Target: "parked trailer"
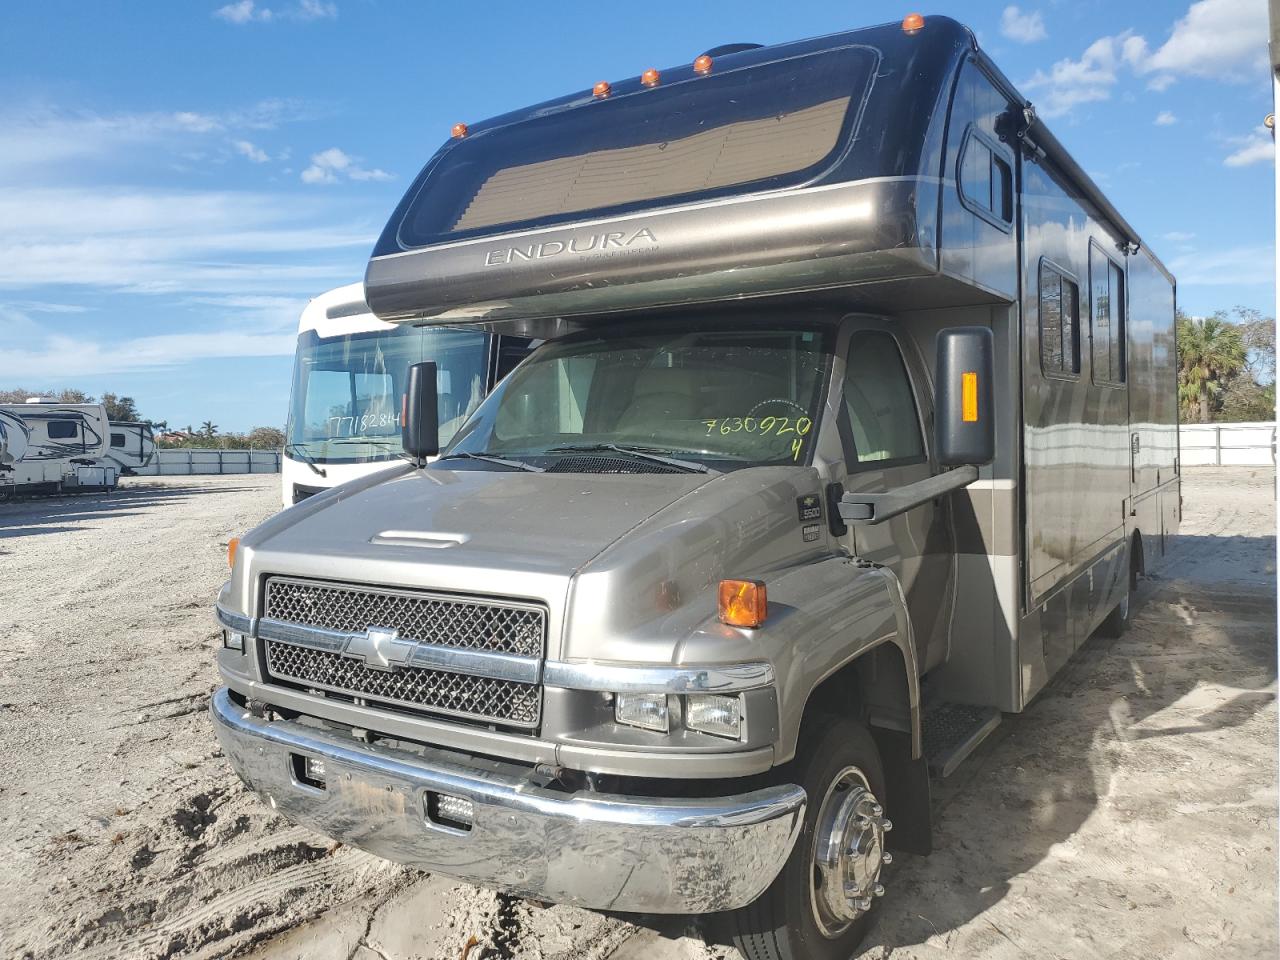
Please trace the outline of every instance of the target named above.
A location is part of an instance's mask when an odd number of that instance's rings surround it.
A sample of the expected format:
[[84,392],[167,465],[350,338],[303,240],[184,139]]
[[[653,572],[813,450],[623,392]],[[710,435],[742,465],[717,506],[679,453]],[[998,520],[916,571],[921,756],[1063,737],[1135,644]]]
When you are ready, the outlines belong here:
[[884,887],[890,848],[930,851],[929,774],[946,775],[1009,712],[1022,711],[1095,629],[1123,630],[1135,578],[1158,561],[1180,519],[1172,276],[959,23],[913,16],[894,24],[772,47],[738,46],[456,130],[412,185],[376,246],[364,287],[372,311],[393,323],[462,325],[547,339],[461,426],[437,459],[435,376],[429,364],[412,368],[402,440],[413,460],[274,517],[239,540],[216,611],[225,631],[211,713],[231,765],[284,816],[391,859],[533,898],[621,912],[717,914],[748,958],[850,956]]
[[109,421],[110,437],[106,457],[117,465],[122,475],[132,475],[149,465],[155,454],[156,446],[152,428],[149,423]]
[[480,330],[444,330],[385,323],[370,313],[363,297],[363,284],[357,283],[334,289],[311,300],[300,318],[282,473],[282,503],[286,507],[340,483],[384,469],[400,457],[400,405],[409,364],[432,359],[438,366],[441,436],[449,438],[493,386],[529,352],[529,338],[492,335]]
[[29,441],[30,431],[23,420],[14,414],[0,409],[0,500],[7,499],[12,495],[16,486],[15,475],[15,467],[25,454]]
[[48,494],[110,491],[116,487],[119,474],[117,464],[105,459],[109,431],[105,407],[101,404],[65,404],[34,399],[21,404],[0,405],[0,411],[19,417],[27,426],[29,433],[27,448],[21,460],[16,463],[12,475],[14,495]]

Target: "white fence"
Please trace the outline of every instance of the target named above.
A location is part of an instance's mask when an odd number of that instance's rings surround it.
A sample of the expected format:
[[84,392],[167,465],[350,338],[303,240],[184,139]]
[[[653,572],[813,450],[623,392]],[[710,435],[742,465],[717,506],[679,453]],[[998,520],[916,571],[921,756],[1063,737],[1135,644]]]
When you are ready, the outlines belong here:
[[182,449],[159,449],[149,465],[136,470],[136,474],[149,476],[265,473],[279,473],[281,468],[281,453],[277,450],[249,450],[180,448]]
[[1180,424],[1181,463],[1187,466],[1210,465],[1275,465],[1276,422],[1255,422],[1251,423]]

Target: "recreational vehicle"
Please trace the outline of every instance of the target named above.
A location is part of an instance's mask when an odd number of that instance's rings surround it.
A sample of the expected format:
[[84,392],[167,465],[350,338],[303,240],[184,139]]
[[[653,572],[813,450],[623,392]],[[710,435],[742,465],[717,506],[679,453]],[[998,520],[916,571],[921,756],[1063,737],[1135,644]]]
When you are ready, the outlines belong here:
[[493,336],[483,331],[422,329],[380,321],[364,305],[363,284],[357,283],[335,289],[313,299],[303,311],[300,322],[282,468],[282,504],[287,507],[334,485],[384,469],[400,456],[400,407],[408,365],[432,359],[438,366],[441,436],[448,438],[475,408],[487,390],[529,352],[528,338]]
[[15,466],[22,458],[28,446],[30,431],[22,419],[14,414],[0,409],[0,500],[7,499],[12,495],[16,486],[15,475]]
[[119,474],[117,464],[105,460],[109,431],[106,409],[102,404],[74,404],[60,403],[41,398],[34,398],[23,403],[0,406],[0,411],[19,417],[29,430],[27,449],[21,460],[15,464],[12,476],[15,495],[108,491],[116,487]]
[[110,434],[109,445],[106,452],[106,458],[117,465],[121,475],[133,475],[137,470],[149,465],[155,454],[156,446],[152,428],[149,423],[117,421],[109,421]]
[[[773,47],[737,44],[452,131],[395,210],[368,264],[364,294],[379,318],[418,329],[439,325],[546,340],[442,443],[435,370],[415,364],[408,379],[401,439],[409,460],[276,516],[231,545],[231,573],[215,608],[224,630],[212,717],[231,766],[282,815],[384,857],[534,899],[620,912],[715,915],[748,958],[849,957],[881,895],[894,895],[893,850],[930,851],[930,775],[945,776],[1008,713],[1023,711],[1092,632],[1125,628],[1135,579],[1159,560],[1180,520],[1174,355],[1175,283],[1166,268],[960,23],[911,15],[901,22]],[[1026,811],[995,810],[983,826],[1013,832]]]

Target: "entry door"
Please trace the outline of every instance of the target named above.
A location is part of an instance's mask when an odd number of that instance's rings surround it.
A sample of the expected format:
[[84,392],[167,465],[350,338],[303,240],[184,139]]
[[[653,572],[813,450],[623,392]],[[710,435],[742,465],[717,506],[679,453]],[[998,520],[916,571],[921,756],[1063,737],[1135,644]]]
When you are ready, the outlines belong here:
[[[839,417],[847,474],[844,488],[850,492],[882,492],[928,478],[936,472],[925,437],[925,424],[932,422],[932,407],[922,365],[912,350],[905,350],[890,328],[855,328],[849,342]],[[947,654],[954,588],[954,540],[946,498],[928,502],[881,524],[849,526],[851,545],[858,557],[890,567],[900,579],[911,615],[918,662],[924,670],[944,660]]]

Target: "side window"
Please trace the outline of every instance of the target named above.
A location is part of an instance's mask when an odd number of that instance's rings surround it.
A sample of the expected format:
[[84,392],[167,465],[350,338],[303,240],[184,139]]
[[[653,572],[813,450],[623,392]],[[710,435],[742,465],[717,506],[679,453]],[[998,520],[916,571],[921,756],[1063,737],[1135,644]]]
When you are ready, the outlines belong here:
[[50,420],[47,425],[48,436],[52,439],[64,440],[67,439],[76,439],[79,435],[78,425],[73,421],[62,421]]
[[969,207],[997,225],[1007,229],[1013,221],[1012,169],[1008,159],[984,137],[970,127],[962,150],[959,177],[961,196]]
[[1091,337],[1092,376],[1095,382],[1112,385],[1123,385],[1125,378],[1125,331],[1123,271],[1095,245],[1090,246]]
[[1039,274],[1039,310],[1041,365],[1044,373],[1053,376],[1074,376],[1079,374],[1078,286],[1047,262],[1041,262]]
[[890,335],[876,331],[855,333],[850,345],[843,391],[843,401],[852,435],[853,455],[859,465],[891,462],[918,462],[925,458],[924,448],[914,395],[898,345]]
[[111,435],[111,448],[120,448],[124,447],[126,443],[125,434],[113,432]]

